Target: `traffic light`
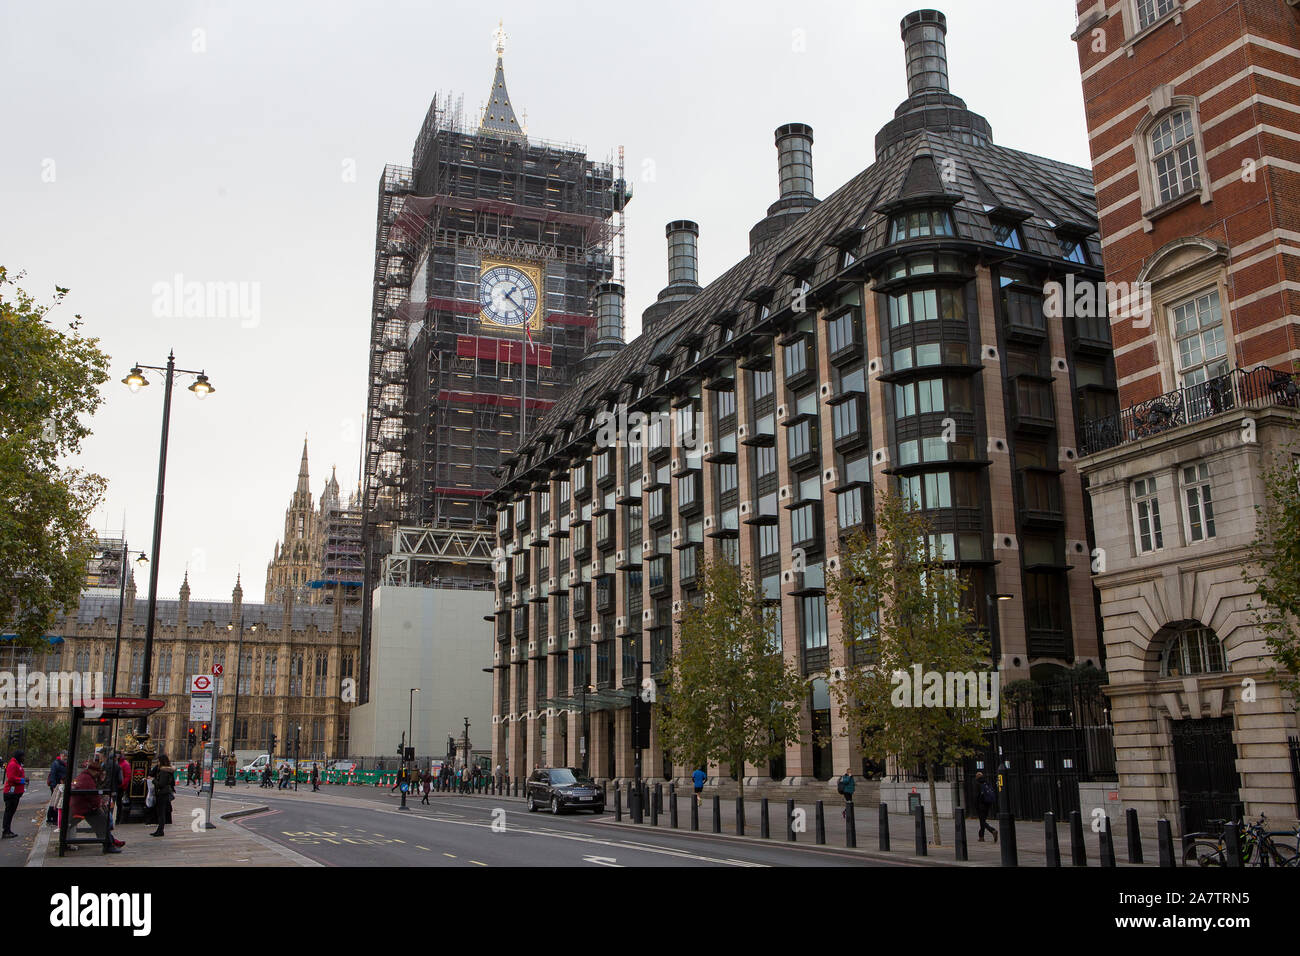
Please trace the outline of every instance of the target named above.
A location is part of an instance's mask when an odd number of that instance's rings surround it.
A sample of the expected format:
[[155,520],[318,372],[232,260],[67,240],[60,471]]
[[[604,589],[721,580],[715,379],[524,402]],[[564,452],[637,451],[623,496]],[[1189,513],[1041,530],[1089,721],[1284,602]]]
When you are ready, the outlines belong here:
[[190,748],[194,747],[196,742],[196,730],[191,726],[188,730],[188,744]]
[[269,751],[273,754],[276,747],[277,741],[277,736],[275,733],[271,733],[270,738],[270,742]]
[[204,743],[209,742],[210,738],[210,725],[206,722],[201,724],[201,738]]
[[409,761],[413,761],[416,759],[414,747],[405,747],[404,760]]
[[399,744],[397,751],[399,758],[404,758],[405,750],[403,745]]

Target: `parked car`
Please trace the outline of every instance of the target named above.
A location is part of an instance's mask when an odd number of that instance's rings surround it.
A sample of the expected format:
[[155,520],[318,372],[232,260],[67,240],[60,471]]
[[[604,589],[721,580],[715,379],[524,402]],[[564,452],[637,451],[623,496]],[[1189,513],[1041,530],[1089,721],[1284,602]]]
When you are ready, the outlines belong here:
[[541,807],[547,807],[554,815],[564,810],[590,810],[598,814],[605,810],[605,792],[603,787],[597,784],[579,769],[571,768],[548,768],[534,771],[529,777],[526,786],[526,795],[528,810],[534,812]]

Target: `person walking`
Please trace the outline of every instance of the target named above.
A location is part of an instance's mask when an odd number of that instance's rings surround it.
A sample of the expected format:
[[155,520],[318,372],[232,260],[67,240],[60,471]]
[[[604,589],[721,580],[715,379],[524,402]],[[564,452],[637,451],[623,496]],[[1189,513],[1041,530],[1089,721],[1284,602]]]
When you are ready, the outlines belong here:
[[979,821],[978,842],[984,842],[984,834],[986,830],[992,833],[994,843],[998,842],[998,831],[988,823],[988,815],[997,802],[996,792],[991,784],[985,777],[982,771],[978,771],[975,778],[976,790],[975,804]]
[[111,752],[106,753],[104,761],[100,763],[99,775],[103,783],[107,798],[103,806],[111,827],[113,818],[112,812],[121,788],[121,770],[115,754]]
[[842,818],[847,819],[847,811],[853,804],[853,796],[856,785],[854,776],[851,769],[846,769],[845,774],[838,780],[837,789],[844,799],[844,806],[842,810]]
[[310,775],[310,780],[312,787],[312,792],[319,792],[319,769],[318,764],[313,763]]
[[115,838],[110,839],[111,831],[111,821],[101,801],[100,790],[105,778],[105,767],[98,756],[90,758],[73,782],[69,802],[70,815],[74,818],[82,818],[105,844],[104,853],[120,853],[125,842]]
[[51,795],[51,802],[47,809],[47,824],[52,826],[57,824],[57,810],[53,802],[54,791],[59,785],[65,782],[67,776],[66,751],[60,751],[52,762],[47,780],[47,785]]
[[288,763],[283,763],[280,769],[280,773],[279,790],[287,790],[290,782],[291,773]]
[[155,779],[155,804],[154,808],[157,820],[157,828],[150,836],[165,836],[164,825],[171,823],[171,805],[174,794],[175,780],[174,772],[167,754],[162,754],[159,758],[158,770]]
[[12,821],[17,809],[19,801],[24,793],[27,780],[22,762],[25,757],[25,750],[19,749],[14,751],[6,766],[3,789],[4,805],[2,837],[11,838],[18,836],[11,828]]
[[118,756],[119,768],[121,775],[122,785],[118,795],[118,819],[122,820],[122,814],[130,801],[131,766],[125,755],[119,752]]
[[692,772],[692,777],[694,793],[697,806],[701,804],[704,785],[707,779],[707,773],[703,767],[698,767]]
[[432,786],[433,777],[431,771],[426,769],[421,778],[422,799],[421,803],[425,805],[429,805],[429,798]]

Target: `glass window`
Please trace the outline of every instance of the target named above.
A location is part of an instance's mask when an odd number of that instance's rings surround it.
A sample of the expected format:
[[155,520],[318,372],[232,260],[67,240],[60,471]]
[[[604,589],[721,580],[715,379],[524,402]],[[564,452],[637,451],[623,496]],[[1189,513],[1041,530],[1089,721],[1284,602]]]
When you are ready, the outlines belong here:
[[1012,223],[1000,222],[992,222],[991,226],[995,241],[998,245],[1017,250],[1022,250],[1022,245],[1018,226]]
[[1062,257],[1068,261],[1080,264],[1087,264],[1086,243],[1079,239],[1067,238],[1062,238],[1058,242]]
[[1178,0],[1137,0],[1136,4],[1139,30],[1148,27],[1173,10]]
[[1192,626],[1176,632],[1171,636],[1161,657],[1161,677],[1191,676],[1197,674],[1227,671],[1222,644],[1213,630],[1203,627]]
[[895,216],[892,221],[890,239],[891,243],[912,239],[934,236],[949,236],[954,234],[950,214],[947,210],[915,210]]
[[1215,537],[1214,515],[1208,464],[1200,463],[1196,465],[1183,467],[1183,479],[1190,541],[1200,541]]
[[1181,381],[1184,387],[1199,384],[1227,373],[1226,343],[1220,310],[1218,290],[1214,289],[1177,304],[1171,308]]
[[940,319],[951,320],[961,320],[965,319],[964,300],[960,290],[946,288],[942,289],[920,289],[894,294],[889,297],[890,328],[896,328],[904,325]]
[[822,594],[803,597],[801,603],[801,611],[804,647],[808,649],[823,648],[827,646],[828,633],[825,598]]
[[1170,114],[1156,124],[1149,134],[1151,157],[1154,169],[1156,190],[1160,204],[1169,202],[1181,195],[1200,188],[1200,161],[1196,144],[1191,110],[1182,109]]
[[1139,552],[1148,552],[1158,550],[1163,547],[1162,531],[1157,492],[1157,481],[1155,477],[1136,479],[1132,484],[1136,530]]

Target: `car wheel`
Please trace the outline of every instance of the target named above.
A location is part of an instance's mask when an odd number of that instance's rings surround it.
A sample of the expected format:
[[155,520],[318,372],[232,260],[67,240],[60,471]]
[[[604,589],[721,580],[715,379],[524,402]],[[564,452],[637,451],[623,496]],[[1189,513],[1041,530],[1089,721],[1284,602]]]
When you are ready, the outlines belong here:
[[536,802],[531,794],[529,794],[527,804],[527,808],[529,813],[536,812],[537,808]]
[[550,805],[550,810],[553,815],[559,815],[559,809],[558,798],[552,797]]
[[593,814],[598,815],[603,814],[605,809],[603,805],[599,805],[593,809]]

